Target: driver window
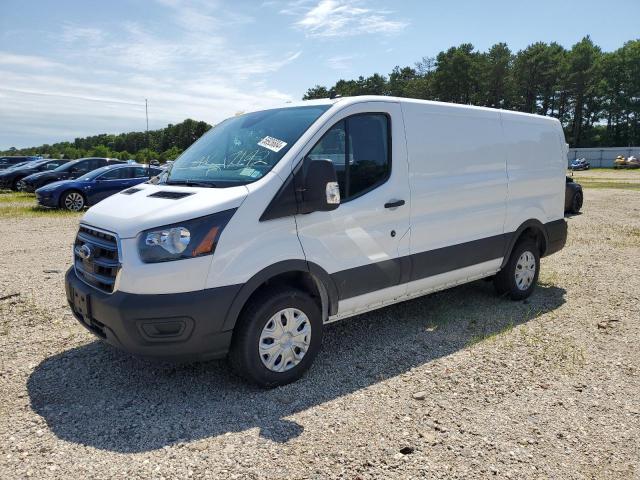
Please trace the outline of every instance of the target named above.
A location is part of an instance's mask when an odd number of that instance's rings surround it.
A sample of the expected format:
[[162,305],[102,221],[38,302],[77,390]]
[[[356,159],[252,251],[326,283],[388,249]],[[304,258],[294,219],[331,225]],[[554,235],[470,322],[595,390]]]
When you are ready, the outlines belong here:
[[154,174],[155,169],[148,167],[149,168],[141,167],[136,167],[132,169],[133,171],[133,175],[129,175],[133,178],[141,178],[151,176],[155,175]]
[[345,188],[345,174],[346,170],[345,165],[345,121],[341,121],[333,126],[324,135],[307,156],[313,160],[320,159],[328,159],[332,161],[336,170],[340,191],[341,198],[346,199]]
[[328,159],[332,161],[335,167],[339,184],[341,197],[345,201],[364,194],[379,185],[385,182],[391,171],[389,123],[389,118],[386,114],[378,113],[354,115],[337,123],[321,138],[308,155],[312,159]]
[[115,169],[108,171],[100,176],[99,179],[102,180],[114,180],[118,179],[127,178],[124,174],[124,170],[129,170],[127,169]]

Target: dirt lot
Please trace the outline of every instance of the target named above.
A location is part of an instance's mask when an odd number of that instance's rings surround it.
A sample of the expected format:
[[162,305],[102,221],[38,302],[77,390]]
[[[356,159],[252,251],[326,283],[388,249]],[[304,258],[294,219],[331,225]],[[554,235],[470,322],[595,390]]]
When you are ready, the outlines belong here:
[[15,214],[0,219],[0,478],[355,478],[640,478],[640,192],[633,188],[587,188],[584,213],[570,218],[570,235],[566,249],[542,261],[541,286],[527,302],[512,302],[495,297],[490,283],[481,281],[329,326],[321,355],[303,381],[271,391],[255,390],[230,374],[224,362],[177,366],[152,364],[128,356],[98,342],[74,321],[65,304],[63,274],[69,264],[78,215]]

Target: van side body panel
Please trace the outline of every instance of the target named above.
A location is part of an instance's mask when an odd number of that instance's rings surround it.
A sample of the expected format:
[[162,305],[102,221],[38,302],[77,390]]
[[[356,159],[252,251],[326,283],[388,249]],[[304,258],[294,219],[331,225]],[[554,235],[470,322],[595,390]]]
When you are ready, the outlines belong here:
[[507,151],[507,173],[509,180],[509,198],[504,231],[515,232],[526,220],[535,219],[544,224],[564,217],[564,202],[566,157],[558,137],[561,127],[556,119],[522,114],[513,112],[501,111],[505,147]]
[[330,317],[332,321],[495,274],[503,267],[521,232],[529,227],[539,232],[544,238],[545,255],[556,252],[565,245],[567,230],[562,211],[564,186],[564,136],[558,121],[554,119],[482,108],[402,99],[401,103],[405,124],[411,197],[410,253],[396,260],[407,265],[410,271],[403,284],[376,291],[363,286],[361,296],[341,300],[338,314]]
[[[472,108],[456,105],[437,105],[407,102],[403,106],[405,121],[410,174],[409,179],[412,196],[411,235],[412,281],[496,259],[502,259],[505,247],[504,224],[507,207],[506,153],[498,111]],[[440,255],[433,255],[440,249],[444,252]],[[422,288],[419,282],[414,288]]]

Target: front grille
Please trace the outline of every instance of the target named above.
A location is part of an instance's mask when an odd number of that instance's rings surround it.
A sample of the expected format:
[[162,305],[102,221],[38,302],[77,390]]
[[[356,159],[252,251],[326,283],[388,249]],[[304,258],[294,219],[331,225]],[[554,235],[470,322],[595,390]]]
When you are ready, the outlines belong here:
[[87,226],[81,225],[77,234],[74,246],[74,266],[76,274],[86,283],[108,293],[113,292],[117,273],[120,267],[117,240],[115,235],[94,229]]

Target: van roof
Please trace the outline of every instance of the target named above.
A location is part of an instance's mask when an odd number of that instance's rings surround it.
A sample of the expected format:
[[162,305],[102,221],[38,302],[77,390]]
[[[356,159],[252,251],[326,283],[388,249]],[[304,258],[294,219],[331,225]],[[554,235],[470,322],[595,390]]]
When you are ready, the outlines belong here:
[[362,95],[364,96],[339,97],[332,99],[328,98],[291,102],[281,105],[258,109],[256,111],[272,108],[278,108],[297,107],[317,105],[332,105],[337,104],[348,105],[374,101],[381,102],[430,105],[436,107],[454,109],[470,109],[478,111],[484,111],[493,113],[499,110],[503,115],[516,116],[532,119],[539,119],[554,122],[558,122],[557,118],[546,116],[509,110],[486,107],[452,103],[401,97],[370,95]]

